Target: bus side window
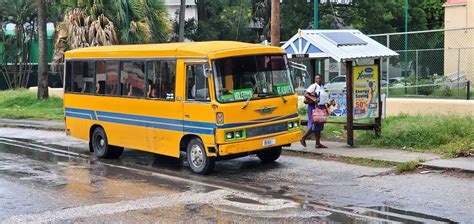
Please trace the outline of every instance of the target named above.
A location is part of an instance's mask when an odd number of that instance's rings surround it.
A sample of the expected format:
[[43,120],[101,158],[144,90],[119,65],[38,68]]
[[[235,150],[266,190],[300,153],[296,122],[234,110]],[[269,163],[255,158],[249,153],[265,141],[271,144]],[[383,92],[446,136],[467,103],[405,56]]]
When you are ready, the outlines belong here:
[[100,62],[96,62],[96,78],[95,76],[96,82],[96,94],[104,95],[105,93],[105,83],[106,79],[105,68],[105,62],[103,61],[98,61]]
[[95,67],[95,63],[90,61],[83,63],[83,84],[82,93],[93,94],[94,92],[94,81]]
[[200,101],[208,101],[210,100],[209,95],[209,88],[207,83],[208,79],[204,76],[204,72],[202,64],[197,64],[195,65],[187,65],[186,68],[186,81],[187,79],[186,88],[186,99]]
[[175,79],[175,61],[167,61],[152,61],[148,62],[147,79],[148,86],[148,90],[147,97],[159,99],[164,100],[174,100],[175,84],[176,86]]
[[66,61],[66,66],[65,81],[64,85],[65,84],[64,88],[66,93],[68,93],[72,91],[72,62],[70,61]]
[[108,95],[118,95],[119,93],[119,77],[118,73],[119,73],[120,62],[118,61],[107,61],[105,65],[105,94]]
[[82,93],[83,85],[83,62],[81,61],[74,61],[73,64],[73,73],[72,78],[73,83],[72,85],[74,94],[75,93]]
[[122,62],[121,75],[121,84],[122,94],[120,94],[124,96],[139,97],[145,97],[145,73],[144,69],[145,65],[144,62]]

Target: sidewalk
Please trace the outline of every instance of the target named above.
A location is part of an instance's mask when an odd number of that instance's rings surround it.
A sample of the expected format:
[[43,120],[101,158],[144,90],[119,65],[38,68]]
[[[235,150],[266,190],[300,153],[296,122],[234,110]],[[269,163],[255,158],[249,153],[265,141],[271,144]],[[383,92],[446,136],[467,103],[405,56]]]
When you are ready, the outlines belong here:
[[426,161],[420,164],[426,167],[435,169],[456,170],[467,172],[474,172],[474,157],[468,157],[452,159],[442,159],[439,155],[431,153],[426,153],[412,152],[404,150],[371,148],[353,148],[344,143],[338,142],[321,141],[329,148],[315,149],[315,140],[306,140],[307,148],[303,147],[300,143],[293,143],[291,146],[282,148],[285,150],[296,152],[313,154],[323,156],[328,156],[344,158],[362,158],[385,161],[396,163],[401,163],[421,160]]
[[[393,149],[363,148],[354,148],[350,147],[344,143],[323,141],[323,143],[329,148],[321,149],[315,149],[315,140],[308,140],[306,149],[299,142],[295,143],[288,147],[283,147],[284,150],[318,155],[345,158],[364,158],[399,163],[422,160],[425,161],[421,165],[434,169],[455,170],[474,173],[474,157],[467,157],[452,159],[442,159],[439,155],[431,153],[422,153]],[[57,121],[20,120],[10,119],[4,119],[0,118],[0,127],[8,127],[19,128],[36,129],[56,131],[64,131],[64,123]]]

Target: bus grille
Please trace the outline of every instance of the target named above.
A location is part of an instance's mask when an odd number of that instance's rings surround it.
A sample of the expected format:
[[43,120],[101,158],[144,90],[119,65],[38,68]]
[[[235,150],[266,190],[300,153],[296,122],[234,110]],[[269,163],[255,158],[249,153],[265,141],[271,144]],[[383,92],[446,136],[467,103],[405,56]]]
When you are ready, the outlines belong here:
[[246,129],[246,132],[247,138],[252,137],[254,137],[264,135],[277,133],[287,131],[288,129],[287,123],[285,122],[283,123],[281,123],[269,125]]

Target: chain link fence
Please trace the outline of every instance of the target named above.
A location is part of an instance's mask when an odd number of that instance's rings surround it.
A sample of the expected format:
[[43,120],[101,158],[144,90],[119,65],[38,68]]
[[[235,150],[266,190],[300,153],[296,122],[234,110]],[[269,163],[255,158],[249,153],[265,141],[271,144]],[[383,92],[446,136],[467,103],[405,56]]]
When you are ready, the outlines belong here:
[[473,98],[472,86],[474,85],[474,28],[465,28],[461,29],[435,30],[401,33],[376,34],[368,36],[400,54],[400,56],[382,60],[381,70],[383,78],[387,83],[383,91],[390,97],[414,97],[453,98],[465,99],[468,98]]

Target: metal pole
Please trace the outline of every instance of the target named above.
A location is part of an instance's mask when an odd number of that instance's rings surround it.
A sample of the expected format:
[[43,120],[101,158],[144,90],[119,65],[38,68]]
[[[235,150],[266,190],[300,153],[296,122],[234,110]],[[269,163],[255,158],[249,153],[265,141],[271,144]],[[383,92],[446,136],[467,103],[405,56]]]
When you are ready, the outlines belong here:
[[417,88],[418,82],[418,70],[419,72],[418,65],[418,50],[414,51],[416,52],[416,63],[415,78],[415,83],[416,95],[418,95],[418,86]]
[[318,28],[318,19],[319,11],[318,13],[319,7],[318,9],[319,5],[319,0],[314,0],[314,29],[317,30]]
[[[389,95],[389,83],[390,85],[389,76],[390,78],[389,73],[389,65],[390,57],[387,57],[387,73],[386,71],[387,77],[387,94],[386,96],[388,99]],[[390,48],[390,37],[388,33],[386,38],[387,40],[387,48]]]
[[459,47],[458,52],[458,58],[457,73],[457,81],[458,93],[458,97],[460,97],[460,54],[461,50]]
[[408,0],[405,0],[405,35],[404,47],[405,51],[404,56],[404,60],[405,76],[408,76],[407,70],[408,68],[408,60],[407,56],[408,44],[408,34],[407,36],[408,30]]
[[381,58],[380,60],[379,58],[374,60],[374,63],[377,67],[378,74],[377,75],[378,79],[377,80],[377,90],[378,96],[377,94],[378,112],[378,116],[379,117],[375,118],[375,124],[374,128],[375,134],[377,137],[380,137],[381,131],[381,125],[382,113],[382,109],[381,92]]
[[353,118],[354,114],[353,109],[353,69],[352,61],[346,61],[346,90],[347,88],[346,94],[347,116],[346,126],[347,132],[347,144],[351,146],[354,146],[353,130]]

